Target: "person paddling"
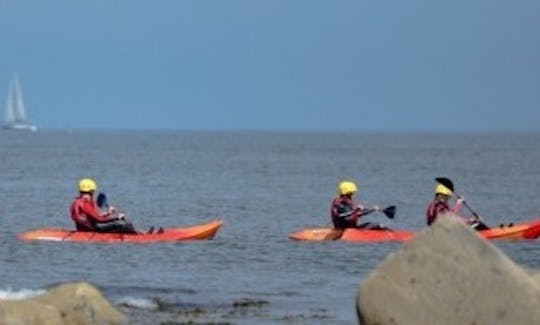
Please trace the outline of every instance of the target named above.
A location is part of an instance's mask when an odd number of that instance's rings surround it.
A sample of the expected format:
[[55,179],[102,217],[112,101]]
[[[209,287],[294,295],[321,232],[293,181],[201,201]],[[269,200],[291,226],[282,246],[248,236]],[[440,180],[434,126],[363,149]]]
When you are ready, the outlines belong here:
[[114,207],[110,207],[104,212],[100,211],[93,197],[98,185],[93,179],[88,178],[84,178],[78,181],[79,196],[75,198],[71,204],[70,209],[71,217],[78,231],[90,231],[115,233],[138,234],[131,223],[127,222],[124,215],[117,212]]
[[434,199],[429,204],[426,210],[426,221],[428,226],[434,222],[439,215],[451,213],[459,217],[468,225],[477,230],[482,230],[489,229],[489,227],[481,221],[479,216],[469,217],[463,217],[458,214],[465,202],[464,196],[458,196],[455,204],[451,206],[449,202],[454,193],[452,189],[440,183],[437,183],[434,189]]
[[353,197],[358,190],[357,186],[354,182],[345,180],[340,182],[337,187],[337,196],[332,200],[331,209],[331,217],[335,228],[338,229],[354,228],[373,229],[386,229],[386,227],[373,223],[368,222],[358,225],[357,222],[363,215],[380,210],[378,206],[374,206],[370,209],[363,209],[363,205],[359,205],[354,201]]

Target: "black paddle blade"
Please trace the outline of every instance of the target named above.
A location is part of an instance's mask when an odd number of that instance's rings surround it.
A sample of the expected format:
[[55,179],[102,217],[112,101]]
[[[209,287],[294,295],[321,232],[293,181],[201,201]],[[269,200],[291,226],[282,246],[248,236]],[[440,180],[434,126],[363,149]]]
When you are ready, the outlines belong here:
[[436,180],[435,181],[451,190],[453,193],[454,191],[454,186],[453,181],[446,177],[438,177],[434,179]]
[[96,200],[98,207],[102,208],[106,208],[108,206],[107,199],[106,195],[103,193],[99,193]]
[[396,207],[392,205],[393,206],[389,206],[382,210],[382,211],[388,218],[393,219],[395,215],[396,209]]

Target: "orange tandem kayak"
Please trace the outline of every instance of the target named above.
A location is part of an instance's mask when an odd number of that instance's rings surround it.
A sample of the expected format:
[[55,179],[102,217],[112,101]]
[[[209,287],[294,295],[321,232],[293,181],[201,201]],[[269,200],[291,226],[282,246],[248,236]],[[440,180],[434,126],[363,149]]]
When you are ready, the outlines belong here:
[[[406,230],[392,230],[388,229],[382,230],[372,230],[353,228],[343,230],[339,230],[328,227],[322,227],[318,228],[311,228],[291,233],[288,237],[293,240],[306,241],[319,241],[336,240],[354,242],[402,242],[408,240],[414,236],[415,232]],[[535,239],[540,236],[540,219],[536,219],[517,224],[496,227],[476,232],[484,238],[492,240],[514,240]]]
[[213,238],[224,222],[221,220],[215,220],[207,223],[191,226],[183,227],[165,228],[162,233],[144,234],[146,233],[138,234],[106,233],[94,232],[77,231],[58,228],[41,228],[25,232],[18,235],[19,239],[27,241],[40,240],[51,241],[74,242],[93,242],[116,243],[120,242],[139,243],[172,242],[190,240],[208,240]]

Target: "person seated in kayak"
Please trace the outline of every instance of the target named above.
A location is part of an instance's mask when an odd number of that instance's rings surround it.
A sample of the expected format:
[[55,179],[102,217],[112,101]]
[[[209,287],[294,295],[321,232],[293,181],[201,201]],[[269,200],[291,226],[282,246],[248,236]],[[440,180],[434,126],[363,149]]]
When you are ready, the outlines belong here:
[[338,229],[353,228],[374,229],[379,230],[387,228],[378,224],[368,222],[358,225],[357,222],[363,215],[379,210],[379,206],[374,206],[370,209],[363,209],[362,205],[357,205],[353,198],[354,194],[358,191],[356,184],[351,181],[341,181],[337,187],[337,195],[333,200],[331,206],[331,217],[335,228]]
[[[449,202],[449,201],[453,194],[452,190],[451,190],[442,184],[437,184],[434,189],[434,199],[429,204],[426,210],[426,220],[429,227],[436,219],[438,215],[450,213],[459,216],[459,211],[463,205],[464,199],[462,196],[458,196],[456,202],[452,207]],[[460,217],[465,223],[477,230],[481,230],[488,229],[487,225],[486,225],[476,217],[466,218],[468,217]]]
[[115,208],[109,206],[108,211],[101,212],[93,198],[97,185],[95,181],[89,178],[83,178],[78,183],[79,196],[74,199],[70,207],[71,217],[75,224],[78,231],[89,231],[137,234],[132,224],[126,221],[124,215],[117,212]]

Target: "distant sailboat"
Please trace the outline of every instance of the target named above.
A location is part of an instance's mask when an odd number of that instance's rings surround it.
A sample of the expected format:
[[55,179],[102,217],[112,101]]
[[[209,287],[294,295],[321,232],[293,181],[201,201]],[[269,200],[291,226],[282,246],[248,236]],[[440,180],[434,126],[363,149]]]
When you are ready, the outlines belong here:
[[37,127],[28,123],[27,120],[23,102],[21,86],[16,75],[9,85],[9,90],[6,104],[6,108],[5,123],[3,126],[4,129],[9,130],[20,130],[31,131],[33,132],[37,130]]

